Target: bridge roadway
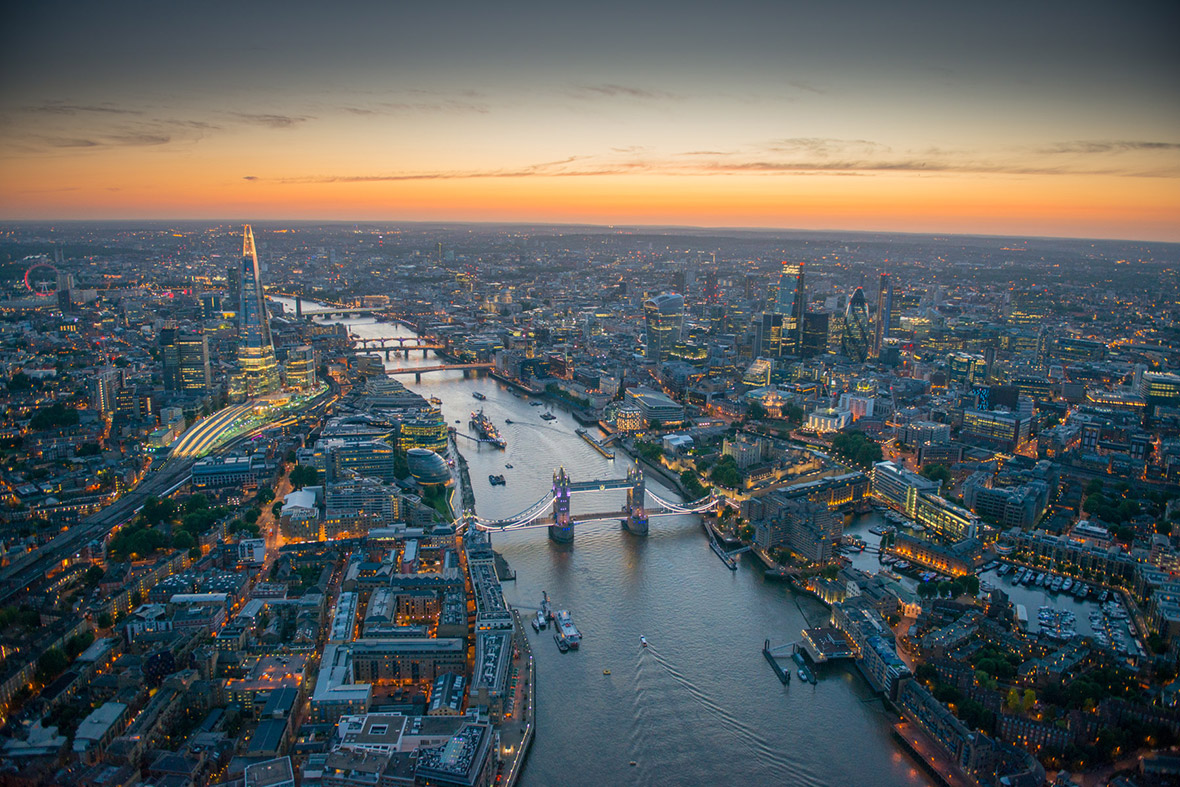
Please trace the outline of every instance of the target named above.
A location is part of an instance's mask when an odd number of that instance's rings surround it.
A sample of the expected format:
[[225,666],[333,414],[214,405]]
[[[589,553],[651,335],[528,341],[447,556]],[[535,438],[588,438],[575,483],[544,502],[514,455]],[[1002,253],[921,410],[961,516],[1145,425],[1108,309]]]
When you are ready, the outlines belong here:
[[[617,511],[570,515],[574,525],[605,521],[626,521],[629,515],[629,511],[623,510]],[[475,525],[475,529],[487,532],[494,532],[510,530],[536,528],[553,525],[557,522],[554,516],[546,516],[531,521],[526,525],[496,527],[480,524]],[[681,516],[680,512],[666,511],[645,512],[647,518],[674,516]]]
[[304,317],[325,316],[337,316],[344,317],[368,314],[385,313],[389,311],[388,307],[346,307],[336,308],[335,307],[324,309],[302,309],[301,312]]
[[439,365],[410,368],[398,368],[386,370],[386,374],[390,376],[397,375],[407,375],[411,374],[418,375],[432,372],[452,370],[477,370],[482,369],[486,370],[494,368],[494,364],[490,363],[474,363],[470,364],[443,364]]
[[394,349],[393,345],[397,345],[396,349],[445,349],[446,346],[438,342],[434,342],[416,336],[404,337],[366,338],[350,333],[352,340],[362,348],[373,349]]

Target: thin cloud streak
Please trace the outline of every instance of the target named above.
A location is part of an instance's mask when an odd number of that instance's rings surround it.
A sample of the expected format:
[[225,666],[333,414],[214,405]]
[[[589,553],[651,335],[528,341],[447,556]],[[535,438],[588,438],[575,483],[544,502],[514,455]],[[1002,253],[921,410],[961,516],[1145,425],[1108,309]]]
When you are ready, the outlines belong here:
[[1038,153],[1049,155],[1060,154],[1099,154],[1120,153],[1134,151],[1180,151],[1180,142],[1144,141],[1082,141],[1064,142],[1038,149]]
[[270,114],[261,114],[233,112],[232,116],[246,123],[271,128],[288,128],[313,119],[309,116]]
[[665,91],[645,88],[631,85],[624,85],[612,83],[604,84],[576,85],[571,92],[574,97],[590,99],[603,98],[623,98],[649,100],[678,99],[677,95]]
[[144,114],[141,110],[119,107],[108,104],[87,105],[81,104],[73,104],[62,101],[48,101],[41,104],[23,107],[23,111],[31,113],[66,115],[75,115],[81,113],[92,113],[126,115],[140,115]]
[[[1180,167],[1082,166],[1076,164],[1039,162],[1011,153],[991,158],[960,152],[932,150],[927,155],[888,157],[889,146],[867,140],[843,140],[820,138],[791,138],[750,147],[763,153],[799,153],[803,155],[778,158],[749,152],[690,151],[663,158],[582,155],[510,169],[480,170],[447,170],[359,175],[326,175],[267,179],[249,175],[244,179],[284,184],[359,183],[412,181],[582,177],[632,174],[683,177],[759,175],[782,175],[969,174],[973,175],[1175,177],[1180,174]],[[1171,150],[1170,143],[1138,143],[1131,150]],[[612,148],[614,154],[630,154],[630,148]],[[636,145],[635,154],[645,150]],[[853,150],[863,155],[846,155]],[[1092,143],[1096,146],[1112,143]]]

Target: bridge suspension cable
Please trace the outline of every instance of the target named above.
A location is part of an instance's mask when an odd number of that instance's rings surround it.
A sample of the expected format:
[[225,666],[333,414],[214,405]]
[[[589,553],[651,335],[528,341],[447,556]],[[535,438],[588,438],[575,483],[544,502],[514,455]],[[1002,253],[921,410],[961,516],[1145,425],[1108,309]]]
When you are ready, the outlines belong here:
[[717,505],[718,499],[713,493],[694,502],[680,504],[665,500],[650,490],[649,488],[646,493],[663,508],[673,513],[684,514],[691,514],[700,513]]
[[543,497],[531,506],[523,511],[510,517],[496,520],[486,519],[473,514],[472,519],[473,523],[479,530],[500,530],[515,529],[526,526],[547,513],[548,506],[553,502],[553,492],[548,492]]

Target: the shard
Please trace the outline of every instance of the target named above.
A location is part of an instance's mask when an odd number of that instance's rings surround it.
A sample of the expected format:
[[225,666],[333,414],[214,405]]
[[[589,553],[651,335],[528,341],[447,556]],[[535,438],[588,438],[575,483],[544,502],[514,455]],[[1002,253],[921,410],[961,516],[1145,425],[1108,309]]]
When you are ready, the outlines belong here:
[[240,277],[238,312],[238,369],[231,380],[230,393],[232,400],[241,401],[274,392],[279,388],[278,370],[265,303],[265,298],[252,228],[246,224],[244,231],[242,256],[238,270]]

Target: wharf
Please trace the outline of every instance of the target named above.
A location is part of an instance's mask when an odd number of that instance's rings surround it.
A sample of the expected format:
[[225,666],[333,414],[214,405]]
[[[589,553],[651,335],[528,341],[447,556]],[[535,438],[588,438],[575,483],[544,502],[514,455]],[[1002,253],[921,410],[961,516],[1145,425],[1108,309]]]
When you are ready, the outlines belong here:
[[579,429],[575,431],[581,439],[592,447],[605,458],[613,460],[615,458],[615,454],[606,449],[604,446],[584,429]]
[[726,534],[719,529],[709,516],[702,516],[702,525],[705,529],[706,533],[710,534],[720,543],[728,549],[736,549],[742,545],[741,540],[730,534]]
[[537,395],[542,395],[544,391],[532,388],[517,380],[508,376],[494,368],[489,371],[490,376],[508,386],[526,394]]
[[475,497],[469,474],[468,464],[466,460],[458,449],[453,432],[450,436],[452,454],[455,458],[460,477],[461,489],[461,508],[465,511],[475,511]]
[[[518,677],[518,685],[511,722],[507,718],[500,726],[500,744],[507,753],[505,776],[502,783],[505,787],[513,787],[519,779],[536,731],[536,663],[519,612],[513,609],[514,640],[519,648],[519,653],[514,662]],[[521,676],[521,671],[528,673]],[[520,727],[515,726],[519,720]]]
[[507,581],[514,581],[516,578],[516,572],[512,570],[508,563],[501,553],[493,550],[493,555],[497,578],[500,582]]
[[944,787],[969,787],[972,783],[958,773],[953,763],[917,726],[910,722],[900,722],[893,727],[893,735],[922,767],[935,783]]

